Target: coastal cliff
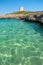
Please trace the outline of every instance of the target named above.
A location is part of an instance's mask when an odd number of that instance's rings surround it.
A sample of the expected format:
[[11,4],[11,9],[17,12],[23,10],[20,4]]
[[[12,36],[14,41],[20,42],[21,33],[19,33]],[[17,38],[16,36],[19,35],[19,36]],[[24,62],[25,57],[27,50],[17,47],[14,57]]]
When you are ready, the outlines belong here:
[[7,14],[0,16],[0,18],[11,18],[24,20],[34,21],[38,21],[42,23],[43,23],[43,11],[39,12],[27,12],[23,11],[25,12],[15,12]]

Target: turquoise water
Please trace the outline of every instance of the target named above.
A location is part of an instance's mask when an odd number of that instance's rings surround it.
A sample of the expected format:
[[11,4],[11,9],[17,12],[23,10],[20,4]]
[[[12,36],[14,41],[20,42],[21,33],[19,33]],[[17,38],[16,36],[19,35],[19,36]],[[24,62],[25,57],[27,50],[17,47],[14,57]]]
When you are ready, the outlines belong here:
[[43,26],[37,23],[32,23],[24,21],[26,22],[24,22],[19,20],[9,19],[0,19],[0,65],[43,65]]

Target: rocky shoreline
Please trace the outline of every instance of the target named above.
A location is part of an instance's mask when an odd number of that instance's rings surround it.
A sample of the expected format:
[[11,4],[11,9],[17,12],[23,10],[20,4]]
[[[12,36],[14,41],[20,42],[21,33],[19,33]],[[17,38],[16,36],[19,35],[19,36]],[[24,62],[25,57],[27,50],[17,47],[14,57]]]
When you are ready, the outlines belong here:
[[0,18],[10,18],[13,19],[11,18],[16,19],[24,20],[37,22],[43,23],[43,12],[33,12],[29,13],[18,13],[20,14],[16,13],[11,13],[0,16]]

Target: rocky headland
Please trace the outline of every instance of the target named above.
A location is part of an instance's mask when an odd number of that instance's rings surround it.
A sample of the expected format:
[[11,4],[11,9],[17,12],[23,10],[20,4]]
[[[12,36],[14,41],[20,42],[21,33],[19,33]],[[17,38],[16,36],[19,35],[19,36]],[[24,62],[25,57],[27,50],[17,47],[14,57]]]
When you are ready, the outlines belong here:
[[43,23],[43,11],[38,12],[40,11],[36,12],[29,12],[23,11],[25,12],[16,12],[10,13],[0,16],[0,18],[14,18],[15,19],[26,20],[30,21],[39,22]]

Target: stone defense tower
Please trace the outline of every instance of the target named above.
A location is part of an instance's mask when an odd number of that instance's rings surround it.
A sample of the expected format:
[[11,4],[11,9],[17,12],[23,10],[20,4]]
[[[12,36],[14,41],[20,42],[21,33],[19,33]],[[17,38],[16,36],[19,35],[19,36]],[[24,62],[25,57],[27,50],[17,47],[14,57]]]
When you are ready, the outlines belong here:
[[23,12],[24,10],[25,9],[21,6],[19,9],[20,12]]

